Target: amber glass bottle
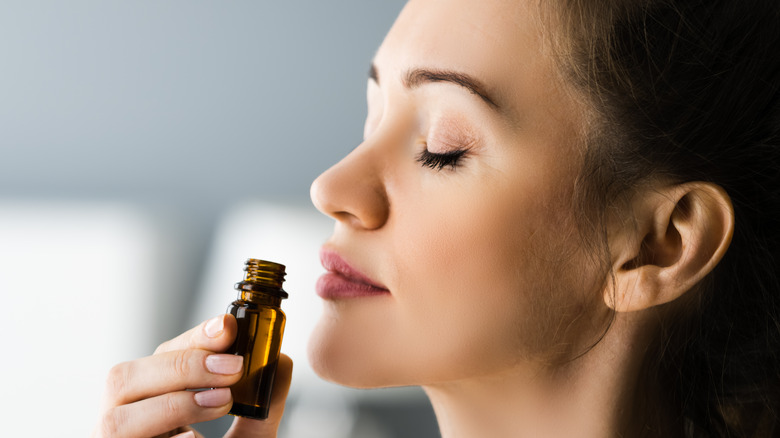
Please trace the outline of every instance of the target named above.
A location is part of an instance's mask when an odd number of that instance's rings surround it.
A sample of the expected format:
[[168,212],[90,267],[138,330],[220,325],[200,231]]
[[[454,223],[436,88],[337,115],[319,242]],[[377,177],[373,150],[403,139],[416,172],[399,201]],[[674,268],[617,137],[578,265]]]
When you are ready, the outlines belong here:
[[288,294],[282,289],[285,273],[285,265],[254,259],[247,259],[245,269],[245,279],[234,286],[239,292],[238,299],[228,307],[228,312],[236,317],[238,328],[236,340],[227,352],[244,356],[244,368],[242,377],[231,389],[234,402],[229,414],[258,419],[266,419],[268,416],[271,392],[278,361],[286,317],[280,308],[281,300],[287,298]]

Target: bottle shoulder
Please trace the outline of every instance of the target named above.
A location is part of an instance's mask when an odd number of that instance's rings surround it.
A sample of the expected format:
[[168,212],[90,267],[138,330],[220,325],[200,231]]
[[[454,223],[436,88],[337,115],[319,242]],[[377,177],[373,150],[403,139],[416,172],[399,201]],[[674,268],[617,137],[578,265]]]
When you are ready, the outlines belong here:
[[274,304],[260,303],[245,300],[237,299],[228,306],[228,310],[235,308],[236,309],[240,308],[245,309],[249,311],[257,311],[270,310],[285,315],[284,311],[282,310],[280,306]]

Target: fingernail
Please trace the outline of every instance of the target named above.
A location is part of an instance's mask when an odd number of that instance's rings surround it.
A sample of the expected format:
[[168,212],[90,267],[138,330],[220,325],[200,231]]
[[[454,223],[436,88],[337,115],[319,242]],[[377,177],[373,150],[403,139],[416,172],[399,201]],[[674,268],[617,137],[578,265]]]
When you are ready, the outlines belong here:
[[195,435],[193,431],[188,431],[174,436],[170,438],[195,438]]
[[212,338],[219,336],[222,332],[224,328],[224,317],[221,315],[210,319],[205,326],[204,330],[207,337]]
[[224,354],[214,354],[206,357],[205,364],[207,369],[214,374],[228,375],[235,374],[241,371],[243,364],[243,357],[238,355]]
[[231,398],[231,393],[229,388],[217,388],[219,389],[206,390],[195,393],[194,397],[196,404],[202,407],[217,407],[222,406],[230,402]]

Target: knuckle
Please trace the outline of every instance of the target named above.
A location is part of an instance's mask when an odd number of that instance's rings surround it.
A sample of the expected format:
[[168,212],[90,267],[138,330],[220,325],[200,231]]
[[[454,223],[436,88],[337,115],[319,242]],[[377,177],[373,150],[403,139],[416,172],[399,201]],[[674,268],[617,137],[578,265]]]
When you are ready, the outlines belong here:
[[126,422],[126,417],[123,409],[112,408],[103,413],[100,424],[97,430],[97,437],[101,438],[105,437],[106,438],[115,436],[122,430],[123,426]]
[[112,400],[121,399],[127,390],[129,379],[131,365],[129,363],[125,362],[115,365],[110,369],[106,379],[106,394],[108,398]]
[[169,419],[177,418],[183,414],[184,409],[179,402],[178,398],[172,394],[168,394],[164,397],[161,409],[165,418],[171,418]]
[[155,350],[153,354],[155,354],[155,355],[169,350],[169,346],[171,341],[166,341],[159,345],[158,346]]
[[177,352],[173,357],[173,364],[172,362],[173,371],[177,376],[184,377],[189,375],[192,369],[192,362],[194,358],[194,350],[182,350]]

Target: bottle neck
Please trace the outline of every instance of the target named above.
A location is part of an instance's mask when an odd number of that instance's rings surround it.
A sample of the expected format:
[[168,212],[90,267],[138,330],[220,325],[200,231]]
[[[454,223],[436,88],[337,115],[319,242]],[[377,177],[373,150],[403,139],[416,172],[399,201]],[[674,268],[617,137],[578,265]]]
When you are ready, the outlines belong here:
[[238,299],[242,301],[249,302],[254,304],[277,307],[281,307],[282,297],[273,295],[266,293],[258,291],[241,290],[238,295]]

